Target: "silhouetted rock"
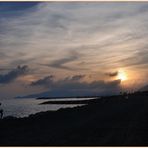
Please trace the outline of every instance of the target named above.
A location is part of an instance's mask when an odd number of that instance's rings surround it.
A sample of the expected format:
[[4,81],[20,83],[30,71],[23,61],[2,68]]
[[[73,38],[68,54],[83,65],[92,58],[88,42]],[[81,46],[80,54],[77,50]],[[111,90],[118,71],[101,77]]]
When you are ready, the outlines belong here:
[[83,100],[53,100],[55,101],[51,100],[53,101],[49,100],[51,101],[46,101],[42,103],[40,103],[40,105],[47,104],[88,104],[98,102],[98,99],[93,98],[95,99]]

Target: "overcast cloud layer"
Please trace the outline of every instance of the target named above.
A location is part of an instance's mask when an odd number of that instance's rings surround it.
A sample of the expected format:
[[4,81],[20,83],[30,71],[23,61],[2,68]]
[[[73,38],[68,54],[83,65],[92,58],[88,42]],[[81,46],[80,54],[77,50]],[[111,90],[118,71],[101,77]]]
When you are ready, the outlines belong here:
[[[18,2],[8,3],[4,3],[0,2],[0,73],[1,71],[0,80],[0,91],[4,90],[3,83],[14,83],[14,86],[19,85],[24,92],[29,92],[29,87],[36,87],[36,92],[50,89],[46,87],[51,82],[49,75],[53,75],[57,82],[61,82],[67,77],[71,77],[75,75],[85,75],[83,82],[77,82],[86,86],[87,88],[87,83],[94,83],[95,81],[103,83],[103,91],[108,91],[108,87],[106,90],[106,82],[111,83],[114,81],[119,69],[124,69],[129,75],[129,81],[132,83],[137,80],[137,82],[142,84],[147,83],[146,78],[148,73],[147,69],[148,63],[148,28],[148,2],[69,2],[64,2],[22,3]],[[26,64],[29,69],[25,75],[19,75],[18,73],[11,78],[13,71],[18,65],[22,66]],[[102,89],[102,85],[97,85],[98,93]],[[39,87],[35,84],[44,83],[46,84]],[[54,85],[54,92],[55,90],[58,85]],[[65,84],[61,87],[65,88]],[[79,89],[81,92],[81,87]]]

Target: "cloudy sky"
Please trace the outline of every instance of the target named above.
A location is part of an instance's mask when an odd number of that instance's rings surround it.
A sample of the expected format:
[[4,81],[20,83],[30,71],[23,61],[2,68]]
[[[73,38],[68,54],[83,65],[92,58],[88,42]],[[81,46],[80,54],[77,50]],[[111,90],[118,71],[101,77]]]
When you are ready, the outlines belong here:
[[47,92],[54,95],[58,94],[59,95],[74,94],[78,95],[109,94],[118,92],[122,89],[136,89],[147,84],[147,78],[148,72],[147,68],[148,64],[148,2],[44,2],[40,3],[34,2],[0,2],[0,93],[1,97],[10,97]]

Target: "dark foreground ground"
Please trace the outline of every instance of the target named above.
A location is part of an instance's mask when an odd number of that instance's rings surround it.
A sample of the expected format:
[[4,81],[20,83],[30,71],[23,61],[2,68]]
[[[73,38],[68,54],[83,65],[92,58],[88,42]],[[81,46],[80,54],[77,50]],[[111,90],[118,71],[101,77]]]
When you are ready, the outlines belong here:
[[148,93],[140,93],[138,94],[129,95],[129,99],[125,99],[124,96],[115,96],[98,99],[98,101],[93,102],[88,105],[82,107],[78,107],[71,109],[63,109],[53,112],[44,112],[29,116],[28,118],[5,118],[0,121],[0,146],[148,146]]

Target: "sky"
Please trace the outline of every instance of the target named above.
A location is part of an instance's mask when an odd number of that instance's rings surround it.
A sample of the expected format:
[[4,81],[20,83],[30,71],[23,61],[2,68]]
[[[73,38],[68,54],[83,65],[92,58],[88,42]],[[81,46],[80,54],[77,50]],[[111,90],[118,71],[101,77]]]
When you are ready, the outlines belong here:
[[37,94],[53,96],[84,95],[105,95],[118,93],[122,90],[136,90],[145,85],[147,85],[147,78],[148,72],[147,68],[148,64],[148,28],[148,2],[0,2],[0,98],[8,98],[18,96],[22,96],[34,94],[35,98]]

